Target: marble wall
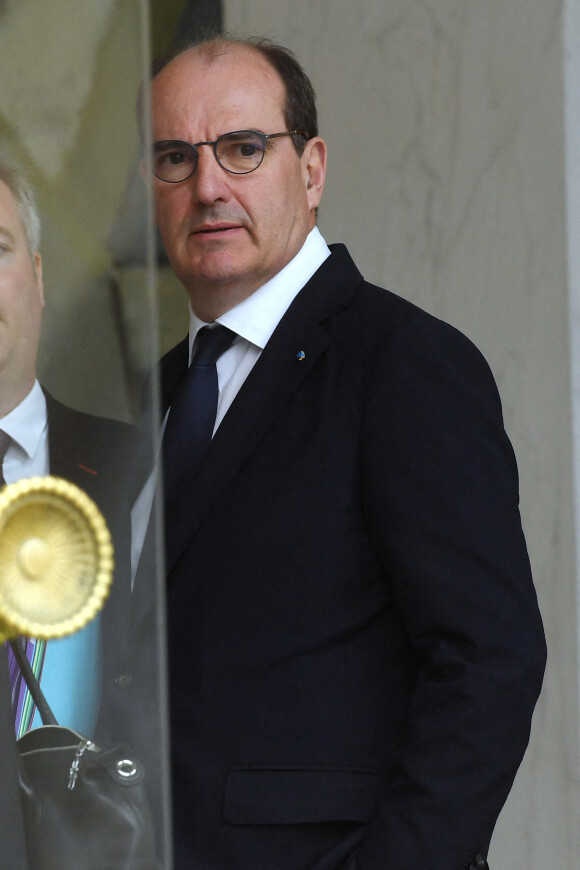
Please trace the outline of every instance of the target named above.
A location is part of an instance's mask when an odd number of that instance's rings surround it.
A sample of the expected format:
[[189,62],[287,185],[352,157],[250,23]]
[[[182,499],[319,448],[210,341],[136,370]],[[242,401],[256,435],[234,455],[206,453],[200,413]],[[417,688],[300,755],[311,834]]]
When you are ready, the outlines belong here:
[[[579,32],[568,9],[566,44],[563,40],[563,8],[559,0],[312,0],[224,0],[225,28],[270,36],[293,48],[311,75],[318,96],[322,133],[330,149],[328,186],[320,213],[320,226],[328,241],[346,241],[365,277],[398,292],[459,327],[477,343],[489,360],[502,393],[507,429],[514,443],[520,467],[522,515],[548,638],[549,665],[543,694],[536,712],[530,748],[496,830],[490,857],[493,870],[564,870],[577,865],[580,852],[578,776],[578,669],[569,331],[570,283],[568,279],[566,131],[563,60],[572,56]],[[580,305],[572,309],[580,322]]]
[[157,320],[157,301],[150,269],[155,256],[146,189],[138,170],[142,150],[137,130],[135,98],[149,70],[150,52],[164,53],[177,31],[189,33],[202,14],[211,20],[206,0],[104,0],[86,4],[80,16],[76,0],[0,0],[0,152],[24,167],[36,189],[43,221],[42,249],[47,303],[38,363],[41,380],[58,398],[82,410],[132,420],[140,403],[142,378],[158,355],[158,331],[165,349],[186,333],[188,316],[185,294],[160,274],[157,293],[163,300],[163,315]]
[[[140,155],[135,119],[135,98],[148,61],[144,0],[107,0],[91,5],[79,17],[75,0],[23,0],[8,3],[0,15],[0,50],[2,77],[0,84],[0,150],[25,168],[37,192],[43,223],[42,250],[46,301],[38,367],[43,384],[67,404],[102,415],[130,417],[131,373],[127,364],[127,344],[116,309],[115,264],[111,242],[112,228],[125,205]],[[151,325],[155,319],[143,293],[144,320]],[[138,222],[140,235],[145,236],[143,219]]]

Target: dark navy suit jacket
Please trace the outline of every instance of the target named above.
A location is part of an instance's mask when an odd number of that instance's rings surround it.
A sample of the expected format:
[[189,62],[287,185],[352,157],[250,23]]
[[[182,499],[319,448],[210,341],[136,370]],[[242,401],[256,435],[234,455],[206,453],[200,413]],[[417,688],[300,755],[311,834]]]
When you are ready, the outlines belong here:
[[[500,402],[488,365],[461,333],[393,294],[365,283],[344,247],[338,245],[289,308],[215,434],[194,491],[183,491],[180,510],[165,521],[178,526],[179,553],[167,567],[169,652],[176,870],[326,870],[341,867],[363,870],[461,870],[486,848],[528,741],[532,713],[543,678],[545,643],[519,515],[517,465],[503,426]],[[186,341],[169,353],[161,365],[165,406],[188,362]]]
[[[127,479],[130,459],[131,427],[119,422],[91,416],[67,407],[46,393],[47,405],[50,473],[75,483],[93,499],[103,514],[111,532],[115,548],[115,572],[113,585],[102,615],[103,636],[109,641],[102,644],[103,662],[103,712],[109,709],[109,697],[115,693],[114,674],[118,673],[120,649],[116,639],[121,636],[129,612],[130,588],[130,499],[124,483]],[[24,839],[19,803],[14,736],[5,648],[3,643],[0,647],[0,764],[2,787],[0,791],[0,839],[2,843],[2,859],[8,867],[26,870]],[[98,734],[116,730],[105,713],[97,729]],[[117,743],[123,738],[117,733]]]

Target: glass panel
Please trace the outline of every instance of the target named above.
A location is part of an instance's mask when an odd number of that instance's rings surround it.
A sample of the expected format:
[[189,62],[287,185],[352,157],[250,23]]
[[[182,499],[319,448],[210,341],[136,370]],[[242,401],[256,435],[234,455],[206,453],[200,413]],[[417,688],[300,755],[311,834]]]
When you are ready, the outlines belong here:
[[[27,700],[16,713],[26,734],[16,743],[5,643],[0,645],[0,865],[25,870],[160,870],[171,870],[163,591],[157,514],[150,515],[150,500],[133,507],[150,473],[157,444],[157,385],[149,374],[158,355],[154,267],[156,256],[149,194],[139,174],[140,146],[135,113],[136,95],[149,67],[147,3],[105,0],[80,7],[76,0],[0,0],[0,53],[3,71],[0,89],[0,157],[24,170],[36,192],[42,224],[42,282],[35,240],[24,233],[25,212],[19,211],[9,174],[0,183],[0,425],[11,437],[2,466],[8,486],[0,496],[21,507],[14,494],[16,481],[49,474],[72,482],[98,506],[112,537],[115,564],[112,588],[102,611],[83,628],[64,638],[26,644],[59,726],[73,728],[78,735],[41,726],[39,714]],[[101,529],[89,510],[87,539],[80,558],[70,540],[84,534],[74,516],[76,489],[55,495],[42,489],[33,491],[19,525],[23,538],[9,550],[7,525],[0,525],[0,607],[4,635],[22,634],[29,624],[51,633],[59,618],[52,613],[63,587],[86,593],[92,574],[86,564],[99,553]],[[7,563],[41,602],[34,622],[13,626],[13,611],[3,609]],[[48,533],[34,524],[41,513],[67,552],[63,556]],[[60,627],[79,628],[66,603]],[[34,364],[42,390],[34,385]],[[37,353],[37,324],[42,332]]]

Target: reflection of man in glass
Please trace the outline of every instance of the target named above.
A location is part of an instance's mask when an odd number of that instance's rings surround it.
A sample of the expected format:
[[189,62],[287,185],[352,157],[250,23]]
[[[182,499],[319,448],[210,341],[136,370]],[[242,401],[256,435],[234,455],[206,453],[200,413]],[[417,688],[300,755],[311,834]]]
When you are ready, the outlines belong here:
[[[518,512],[517,473],[493,379],[485,362],[464,336],[402,299],[364,281],[343,245],[328,247],[314,223],[324,184],[326,147],[318,135],[312,86],[292,55],[282,47],[218,40],[178,54],[153,77],[153,170],[158,224],[171,265],[190,295],[191,335],[164,358],[161,370],[165,409],[171,405],[164,434],[169,658],[177,870],[406,870],[483,867],[491,833],[524,751],[544,668],[544,639]],[[198,369],[216,369],[213,425],[196,458],[191,443],[210,391]],[[353,178],[372,172],[373,137],[352,133]],[[199,409],[182,439],[172,419],[187,419],[190,383]]]
[[[41,257],[39,252],[40,222],[33,192],[23,175],[0,159],[0,466],[2,485],[27,477],[51,474],[69,479],[86,491],[100,507],[112,529],[115,541],[118,573],[123,567],[122,509],[118,496],[123,448],[128,428],[123,424],[92,417],[64,406],[41,388],[36,376],[36,360],[44,301]],[[69,638],[48,642],[32,639],[26,641],[26,652],[58,721],[88,736],[94,736],[99,711],[103,662],[100,640],[101,618],[97,618],[81,632]],[[17,737],[41,723],[10,651],[10,673],[14,724]],[[114,607],[108,607],[103,621],[113,616]]]

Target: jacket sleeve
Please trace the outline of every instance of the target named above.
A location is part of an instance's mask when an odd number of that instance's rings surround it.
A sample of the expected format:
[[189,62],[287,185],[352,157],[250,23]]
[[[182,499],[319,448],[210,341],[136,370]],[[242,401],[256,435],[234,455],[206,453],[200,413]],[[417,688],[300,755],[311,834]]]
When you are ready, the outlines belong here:
[[545,641],[519,515],[517,470],[513,451],[504,430],[499,396],[489,368],[475,347],[451,326],[418,315],[396,325],[378,349],[366,398],[361,443],[365,510],[373,543],[393,588],[412,648],[417,674],[409,712],[407,735],[357,861],[358,870],[457,870],[468,867],[478,851],[485,855],[496,819],[508,794],[529,739],[531,717],[540,689],[545,663]]

